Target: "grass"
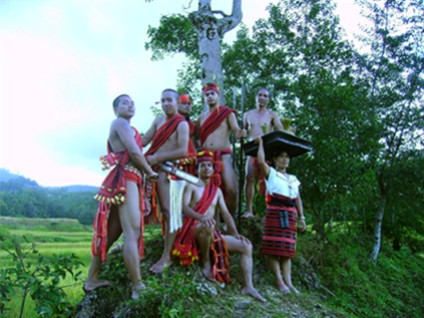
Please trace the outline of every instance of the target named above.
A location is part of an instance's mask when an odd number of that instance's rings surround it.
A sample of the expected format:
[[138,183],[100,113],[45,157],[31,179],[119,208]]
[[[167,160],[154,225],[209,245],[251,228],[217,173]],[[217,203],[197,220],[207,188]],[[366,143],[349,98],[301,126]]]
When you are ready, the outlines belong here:
[[[149,274],[148,269],[159,257],[162,251],[163,241],[160,235],[160,227],[146,227],[146,258],[141,263],[142,278],[150,288],[139,302],[128,302],[128,278],[121,254],[111,256],[102,271],[104,275],[109,275],[116,285],[112,290],[98,291],[111,303],[105,304],[109,310],[109,314],[119,308],[124,312],[129,309],[142,315],[149,309],[152,313],[160,311],[163,317],[227,317],[230,311],[232,316],[247,317],[370,317],[374,318],[387,317],[421,317],[424,313],[424,261],[422,251],[413,254],[405,245],[400,251],[393,251],[388,243],[383,241],[382,249],[377,263],[369,262],[369,254],[371,238],[362,236],[358,237],[345,231],[340,224],[340,230],[331,232],[324,241],[311,232],[299,236],[298,254],[293,263],[293,282],[302,292],[301,296],[289,295],[282,296],[274,287],[274,278],[267,268],[256,247],[254,254],[254,268],[253,279],[257,288],[268,301],[265,305],[241,295],[242,281],[239,265],[239,255],[230,256],[232,284],[223,289],[216,287],[218,296],[212,296],[199,291],[198,286],[206,283],[197,267],[183,268],[174,264],[167,275],[160,277]],[[76,283],[70,279],[65,279],[62,284],[71,303],[76,306],[84,297],[82,287],[90,260],[91,227],[80,225],[76,220],[36,219],[16,219],[0,217],[0,234],[15,237],[24,242],[23,235],[37,243],[37,248],[43,255],[66,254],[74,253],[84,264],[80,281]],[[256,227],[255,220],[243,221],[241,228],[248,237],[260,237],[260,229]],[[8,317],[16,317],[20,306],[20,297],[19,293],[7,306],[13,309]],[[309,275],[318,275],[322,288],[310,288],[305,278]],[[12,266],[10,256],[0,250],[0,268]],[[24,317],[34,317],[34,305],[29,298]]]

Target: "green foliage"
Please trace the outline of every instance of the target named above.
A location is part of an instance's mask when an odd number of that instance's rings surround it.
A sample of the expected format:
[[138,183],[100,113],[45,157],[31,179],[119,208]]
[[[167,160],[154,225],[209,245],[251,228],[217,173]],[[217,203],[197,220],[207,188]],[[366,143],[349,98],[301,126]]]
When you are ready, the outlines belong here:
[[[323,237],[333,230],[333,222],[342,222],[352,236],[359,237],[375,232],[375,259],[378,254],[378,242],[382,239],[389,239],[397,250],[406,243],[418,252],[422,243],[409,233],[419,233],[423,227],[423,221],[410,218],[424,205],[419,168],[422,163],[422,132],[424,128],[423,74],[424,60],[422,47],[424,24],[420,2],[415,0],[385,1],[358,0],[364,15],[371,23],[363,27],[364,32],[360,38],[365,49],[360,51],[342,37],[343,31],[334,12],[335,4],[330,0],[283,0],[268,6],[269,16],[256,22],[251,32],[244,26],[240,27],[235,43],[224,45],[222,58],[225,77],[225,87],[246,87],[245,110],[253,108],[257,88],[263,86],[269,89],[273,98],[270,107],[284,117],[293,118],[298,135],[310,140],[315,148],[313,154],[294,159],[289,169],[302,181],[302,193],[306,212],[318,235]],[[190,54],[190,61],[179,73],[180,89],[191,93],[200,76],[196,68],[199,58]],[[168,46],[167,40],[160,44],[160,37],[154,36],[157,46],[169,53],[181,52],[177,46]],[[233,107],[240,111],[241,95],[237,93]],[[224,92],[226,100],[234,100],[231,89]],[[165,19],[161,27],[171,27]],[[192,113],[201,112],[201,106]]]
[[184,53],[188,56],[194,57],[198,52],[198,41],[196,32],[192,24],[188,18],[180,14],[175,14],[168,16],[162,16],[160,20],[160,26],[156,28],[149,26],[147,33],[150,39],[151,40],[144,45],[147,50],[152,50],[153,54],[152,60],[162,59],[166,54],[173,53]]
[[306,237],[307,242],[303,242],[304,253],[314,255],[313,264],[320,276],[322,285],[332,292],[334,297],[329,298],[329,302],[338,308],[342,308],[351,315],[359,317],[421,317],[424,312],[424,292],[422,288],[424,280],[424,262],[422,257],[414,256],[407,248],[403,248],[399,251],[393,251],[386,243],[383,247],[383,252],[377,264],[369,261],[367,250],[369,250],[369,238],[356,239],[347,234],[339,233],[329,234],[326,241],[318,240],[312,237]]
[[78,269],[82,264],[74,254],[66,256],[58,255],[54,255],[50,257],[45,257],[38,252],[35,243],[31,244],[25,239],[27,244],[23,245],[3,235],[1,238],[0,249],[6,252],[13,260],[13,266],[0,269],[0,276],[2,284],[0,286],[0,313],[5,313],[9,310],[5,304],[10,301],[12,297],[18,296],[20,290],[22,293],[20,316],[21,318],[25,309],[25,305],[28,294],[34,301],[36,306],[35,311],[41,317],[67,317],[72,311],[71,306],[63,289],[60,285],[61,281],[68,275],[77,282],[81,273]]
[[40,218],[77,218],[81,224],[88,225],[92,223],[97,207],[97,202],[93,198],[96,191],[71,192],[64,189],[55,189],[44,188],[37,185],[33,185],[23,178],[24,181],[16,183],[15,181],[21,179],[12,179],[6,182],[0,182],[0,215],[5,216],[21,217]]
[[106,289],[100,292],[102,296],[98,298],[105,298],[109,301],[92,311],[90,315],[108,317],[113,313],[114,316],[125,317],[133,317],[142,315],[148,317],[191,317],[187,310],[192,303],[194,297],[198,301],[204,299],[205,296],[198,291],[198,279],[199,275],[195,267],[188,270],[181,268],[178,270],[168,270],[161,276],[148,275],[146,264],[142,261],[142,281],[146,284],[147,289],[141,292],[141,298],[135,301],[129,300],[130,290],[131,288],[121,252],[107,256],[109,257],[102,270],[101,276],[113,280],[115,287]]

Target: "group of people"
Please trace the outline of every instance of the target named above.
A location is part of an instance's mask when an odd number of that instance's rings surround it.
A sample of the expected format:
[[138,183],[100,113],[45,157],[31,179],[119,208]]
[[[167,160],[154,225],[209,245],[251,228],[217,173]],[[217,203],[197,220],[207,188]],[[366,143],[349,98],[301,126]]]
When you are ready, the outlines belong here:
[[[240,268],[245,282],[241,292],[264,302],[265,298],[254,288],[252,280],[253,263],[252,258],[252,244],[247,238],[239,234],[234,221],[239,199],[236,173],[232,163],[230,133],[237,138],[247,137],[259,143],[257,157],[248,157],[246,164],[246,180],[245,184],[246,204],[245,217],[253,217],[252,203],[255,189],[255,179],[259,178],[265,183],[267,204],[261,252],[267,256],[271,270],[275,276],[278,289],[285,293],[298,293],[291,280],[291,259],[295,256],[297,224],[303,232],[306,227],[299,187],[300,183],[296,177],[286,172],[290,159],[287,152],[273,153],[270,164],[265,158],[262,135],[273,130],[283,130],[282,124],[276,113],[267,108],[270,98],[268,90],[261,87],[256,96],[257,107],[244,115],[242,128],[238,124],[235,110],[219,104],[220,91],[216,84],[210,83],[201,88],[208,110],[200,115],[196,123],[190,121],[191,102],[188,95],[180,95],[174,89],[165,89],[161,94],[162,115],[156,117],[150,127],[142,137],[130,123],[135,113],[134,103],[129,95],[120,95],[112,102],[116,118],[111,123],[107,146],[108,154],[101,158],[105,169],[113,168],[104,180],[96,197],[100,201],[93,225],[92,258],[84,290],[88,292],[113,284],[109,281],[100,279],[98,275],[102,262],[106,260],[108,250],[122,233],[124,237],[123,256],[132,284],[131,298],[137,299],[146,285],[141,281],[140,260],[144,255],[143,233],[146,220],[156,218],[159,209],[162,216],[164,235],[164,248],[161,258],[149,269],[154,273],[162,273],[165,268],[172,265],[173,257],[177,257],[182,265],[189,265],[199,259],[205,279],[226,283],[230,283],[228,252],[240,253]],[[177,169],[191,175],[196,175],[200,182],[176,186],[178,177],[160,168],[170,163]],[[175,219],[182,211],[184,216],[178,230],[175,230]],[[226,225],[224,231],[220,226],[222,219]],[[150,145],[149,149],[143,154],[143,147]]]

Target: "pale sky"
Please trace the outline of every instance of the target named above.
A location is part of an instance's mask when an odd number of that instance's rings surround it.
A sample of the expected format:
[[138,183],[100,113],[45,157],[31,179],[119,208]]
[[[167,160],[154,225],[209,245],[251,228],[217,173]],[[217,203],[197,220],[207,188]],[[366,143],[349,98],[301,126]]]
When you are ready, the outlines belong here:
[[[121,93],[128,93],[135,102],[137,110],[131,123],[141,131],[146,131],[153,119],[150,108],[159,98],[162,89],[176,87],[177,70],[181,67],[185,57],[178,55],[154,62],[150,60],[151,52],[144,49],[148,25],[158,26],[160,16],[175,13],[185,13],[183,6],[188,4],[190,0],[155,0],[147,4],[144,0],[0,0],[0,167],[34,180],[43,186],[61,186],[79,184],[99,186],[106,174],[102,171],[98,158],[105,153],[109,126],[114,117],[111,104],[113,99]],[[359,13],[352,0],[336,0],[342,25],[350,37],[356,29]],[[272,1],[262,0],[243,0],[243,22],[250,28],[258,18],[267,16],[265,8]],[[212,0],[213,9],[231,13],[231,0]],[[228,42],[234,39],[238,28],[225,35]],[[197,1],[193,1],[192,7],[188,12],[196,10]]]

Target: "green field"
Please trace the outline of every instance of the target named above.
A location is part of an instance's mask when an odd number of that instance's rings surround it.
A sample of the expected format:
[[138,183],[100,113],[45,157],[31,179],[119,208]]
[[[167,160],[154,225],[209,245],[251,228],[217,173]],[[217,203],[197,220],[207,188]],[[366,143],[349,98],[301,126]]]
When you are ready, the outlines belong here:
[[[31,243],[36,243],[36,248],[42,255],[46,257],[54,255],[67,255],[74,254],[83,262],[83,267],[79,268],[82,273],[79,281],[75,282],[71,278],[67,278],[61,282],[70,302],[75,305],[81,301],[84,293],[82,288],[87,272],[90,260],[90,249],[92,234],[92,230],[91,226],[85,226],[80,224],[77,220],[71,219],[39,219],[0,217],[0,233],[7,238],[13,238],[22,244],[23,247],[29,247]],[[22,293],[18,292],[9,304],[5,305],[12,310],[5,317],[18,317],[22,298]],[[0,269],[14,267],[12,257],[3,250],[0,250]],[[23,317],[36,317],[32,300],[28,297],[25,304],[25,309]],[[148,228],[144,236],[148,236],[156,229],[152,228]]]

